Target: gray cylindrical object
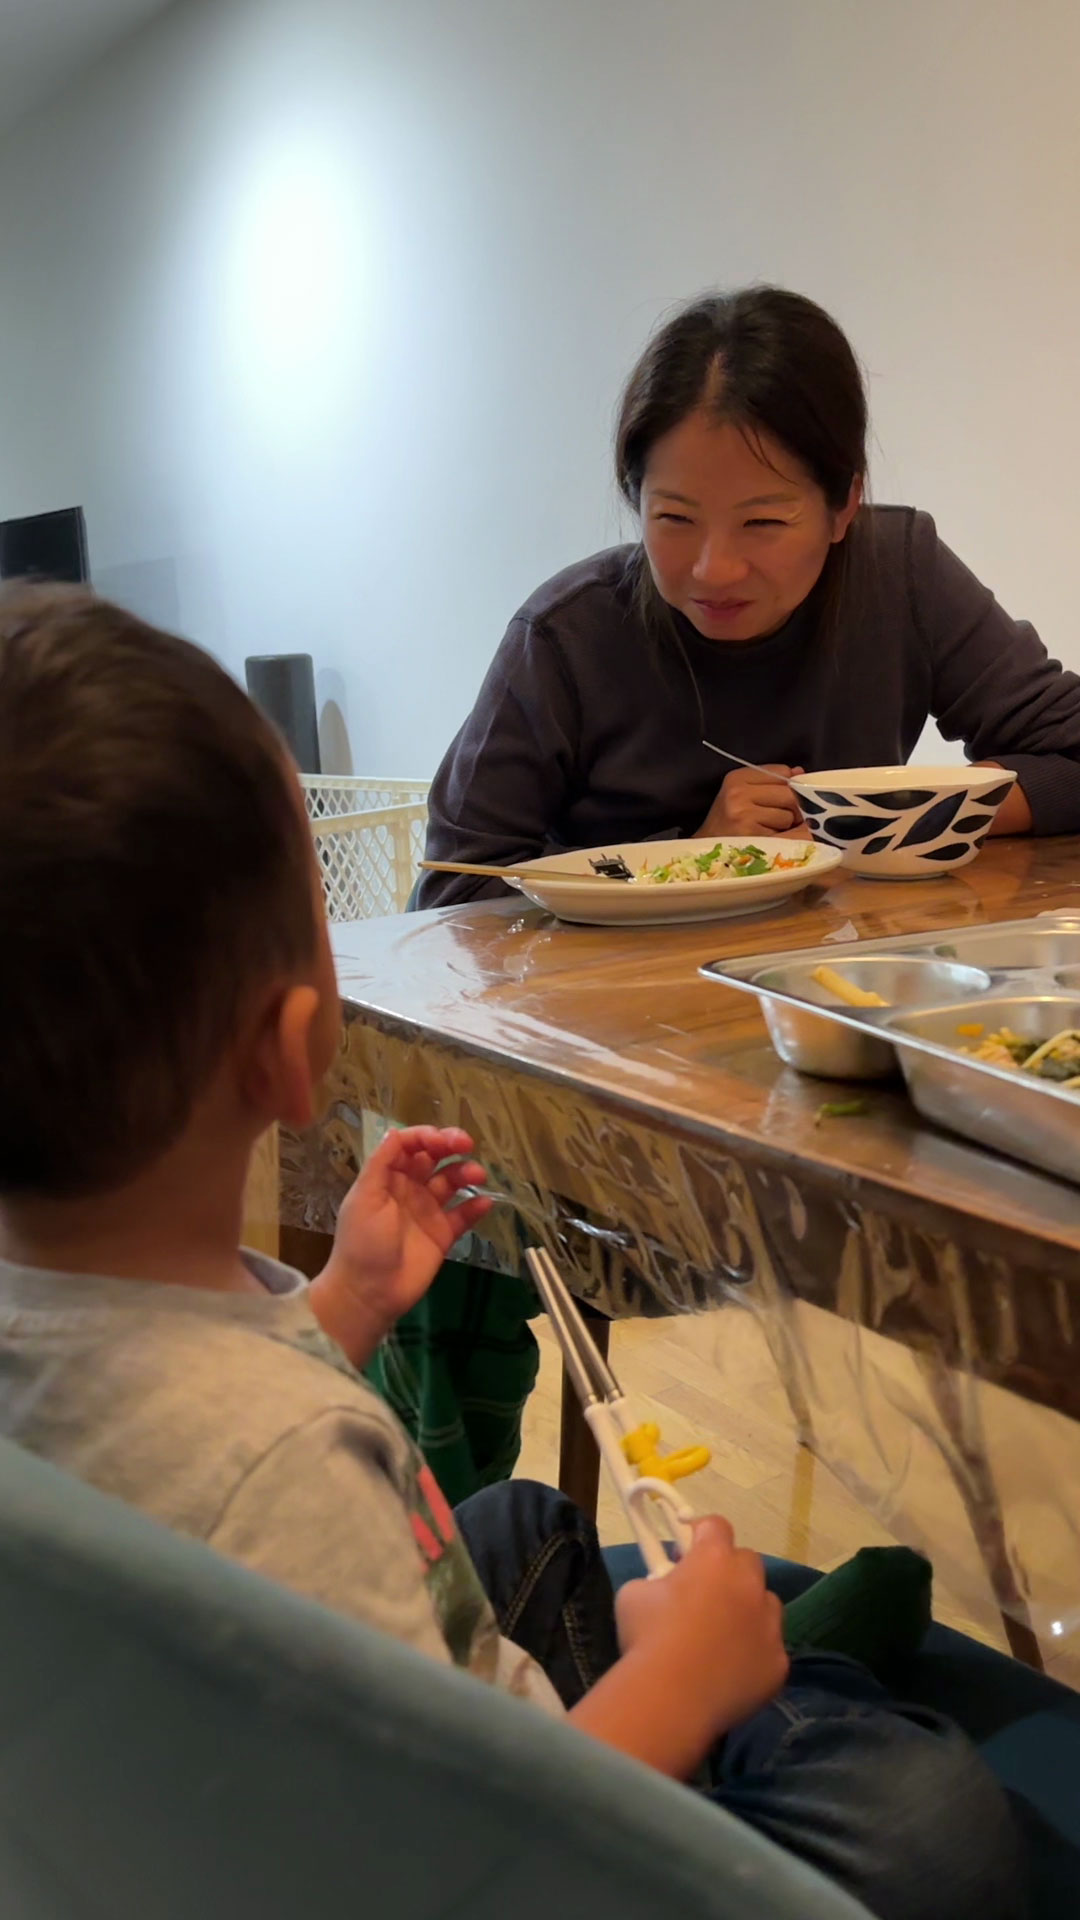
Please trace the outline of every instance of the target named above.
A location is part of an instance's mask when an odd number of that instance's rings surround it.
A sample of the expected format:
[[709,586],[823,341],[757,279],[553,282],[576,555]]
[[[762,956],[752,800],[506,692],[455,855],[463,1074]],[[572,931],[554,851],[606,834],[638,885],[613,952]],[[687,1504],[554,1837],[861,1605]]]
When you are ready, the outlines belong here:
[[300,770],[306,773],[319,773],[321,769],[312,656],[305,654],[287,654],[248,657],[245,662],[247,691],[282,733]]

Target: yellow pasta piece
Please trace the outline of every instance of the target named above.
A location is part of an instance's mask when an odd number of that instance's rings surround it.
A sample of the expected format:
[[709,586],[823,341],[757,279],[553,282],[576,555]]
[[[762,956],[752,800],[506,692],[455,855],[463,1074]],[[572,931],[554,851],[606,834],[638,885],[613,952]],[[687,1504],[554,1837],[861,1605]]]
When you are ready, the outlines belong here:
[[858,987],[846,979],[829,966],[821,965],[814,970],[811,977],[815,983],[831,993],[843,1003],[853,1007],[886,1007],[889,1003],[877,994]]

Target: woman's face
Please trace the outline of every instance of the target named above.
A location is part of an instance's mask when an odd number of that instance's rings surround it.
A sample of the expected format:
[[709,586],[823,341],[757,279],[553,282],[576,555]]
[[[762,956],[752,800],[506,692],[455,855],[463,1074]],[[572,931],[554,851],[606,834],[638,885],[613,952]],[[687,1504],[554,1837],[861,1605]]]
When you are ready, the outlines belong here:
[[717,424],[700,410],[688,416],[651,448],[642,485],[641,506],[643,542],[657,591],[707,639],[737,642],[757,639],[776,631],[809,594],[822,572],[830,546],[843,538],[857,509],[861,490],[857,481],[844,509],[830,510],[819,486],[792,456],[767,434],[760,437],[760,456],[735,424]]

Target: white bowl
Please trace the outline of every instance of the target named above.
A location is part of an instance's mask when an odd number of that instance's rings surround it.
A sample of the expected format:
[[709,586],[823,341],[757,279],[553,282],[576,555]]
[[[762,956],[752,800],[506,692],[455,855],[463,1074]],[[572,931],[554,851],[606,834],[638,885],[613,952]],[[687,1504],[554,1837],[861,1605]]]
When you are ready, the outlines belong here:
[[1015,781],[1016,773],[996,767],[955,766],[950,768],[897,766],[829,770],[799,776],[791,781],[814,839],[843,853],[845,867],[867,877],[929,879],[960,868],[975,859],[999,809]]

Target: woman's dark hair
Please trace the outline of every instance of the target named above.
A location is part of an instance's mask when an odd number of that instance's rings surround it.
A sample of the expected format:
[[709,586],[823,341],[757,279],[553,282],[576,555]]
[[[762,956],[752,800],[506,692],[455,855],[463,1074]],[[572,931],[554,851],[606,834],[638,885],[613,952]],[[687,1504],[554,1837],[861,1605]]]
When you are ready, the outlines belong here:
[[[853,480],[866,476],[868,415],[865,388],[858,362],[842,330],[826,312],[805,296],[765,285],[726,294],[705,295],[691,302],[658,329],[629,377],[620,403],[615,440],[616,475],[622,496],[637,513],[648,456],[654,444],[690,414],[701,409],[718,423],[734,423],[757,453],[766,434],[796,458],[821,489],[830,508],[837,512],[846,504]],[[831,626],[841,599],[848,597],[861,540],[852,538],[855,528],[831,549],[821,583],[821,626]],[[653,619],[662,606],[644,565],[639,583],[650,600]]]

